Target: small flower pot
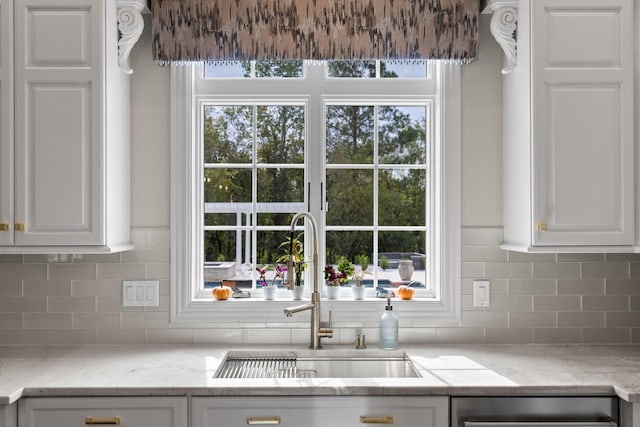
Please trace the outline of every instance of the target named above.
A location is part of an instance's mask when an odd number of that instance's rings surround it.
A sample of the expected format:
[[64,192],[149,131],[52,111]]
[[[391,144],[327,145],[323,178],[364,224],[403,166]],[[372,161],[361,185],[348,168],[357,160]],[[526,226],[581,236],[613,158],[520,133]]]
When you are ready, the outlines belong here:
[[304,289],[304,287],[302,286],[294,286],[293,289],[292,294],[293,292],[293,300],[301,300],[303,295]]
[[363,300],[364,298],[365,289],[367,289],[363,286],[352,286],[351,288],[354,300]]
[[340,288],[340,286],[327,286],[327,298],[331,300],[335,300],[339,298]]
[[277,288],[276,286],[265,286],[261,289],[263,290],[263,294],[264,300],[274,300]]

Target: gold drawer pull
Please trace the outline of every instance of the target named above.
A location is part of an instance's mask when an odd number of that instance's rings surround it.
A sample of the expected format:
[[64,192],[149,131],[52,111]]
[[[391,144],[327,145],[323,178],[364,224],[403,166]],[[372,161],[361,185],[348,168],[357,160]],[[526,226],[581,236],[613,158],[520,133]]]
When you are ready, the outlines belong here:
[[392,416],[380,417],[373,417],[361,416],[360,419],[360,423],[363,424],[394,424],[394,417]]
[[537,225],[537,231],[540,232],[546,232],[547,230],[547,223],[545,222],[538,222]]
[[7,223],[0,223],[0,231],[8,231],[9,229],[9,224]]
[[24,223],[15,223],[14,227],[15,231],[23,231],[25,230],[25,226]]
[[118,425],[122,422],[121,421],[120,417],[89,417],[85,418],[85,424],[88,425]]
[[265,417],[247,417],[247,424],[250,425],[279,425],[281,422],[281,417],[279,416],[269,416]]

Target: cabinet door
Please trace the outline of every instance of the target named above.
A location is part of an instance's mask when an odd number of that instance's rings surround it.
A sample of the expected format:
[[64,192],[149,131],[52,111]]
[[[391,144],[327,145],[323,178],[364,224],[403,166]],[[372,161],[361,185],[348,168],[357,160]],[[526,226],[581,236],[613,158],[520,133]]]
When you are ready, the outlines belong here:
[[19,401],[19,427],[85,427],[89,425],[119,425],[123,427],[187,427],[187,397],[168,397],[140,398],[130,397],[128,398],[27,398]]
[[12,112],[13,108],[13,14],[12,0],[0,0],[0,246],[13,246],[13,120]]
[[0,427],[17,427],[18,423],[17,418],[17,403],[10,405],[0,405]]
[[192,427],[245,427],[249,425],[278,425],[282,427],[347,427],[386,424],[391,424],[397,427],[448,427],[448,397],[388,397],[370,396],[348,397],[343,396],[335,397],[291,397],[287,396],[275,397],[254,397],[238,397],[192,398]]
[[104,245],[103,190],[104,163],[102,102],[104,98],[102,80],[104,53],[104,0],[14,0],[15,26],[20,29],[15,36],[15,113],[16,117],[15,168],[15,222],[24,224],[24,231],[16,230],[15,244],[20,246],[55,245]]
[[634,104],[633,0],[534,0],[532,4],[532,30],[533,164],[533,245],[632,245],[634,241]]

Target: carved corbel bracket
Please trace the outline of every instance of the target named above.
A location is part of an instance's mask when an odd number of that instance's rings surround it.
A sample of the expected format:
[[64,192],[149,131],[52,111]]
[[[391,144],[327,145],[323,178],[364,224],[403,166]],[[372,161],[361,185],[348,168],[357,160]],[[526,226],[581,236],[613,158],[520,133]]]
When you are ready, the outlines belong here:
[[120,38],[118,42],[118,58],[120,67],[126,74],[132,74],[133,72],[129,65],[129,59],[130,53],[136,43],[139,39],[144,27],[144,21],[142,15],[143,12],[149,12],[146,0],[117,0],[117,12],[118,28],[120,32]]
[[488,0],[487,4],[482,13],[485,14],[492,14],[490,25],[491,32],[494,37],[503,50],[505,55],[505,63],[501,73],[504,75],[509,74],[517,64],[517,42],[516,37],[518,13],[518,0]]

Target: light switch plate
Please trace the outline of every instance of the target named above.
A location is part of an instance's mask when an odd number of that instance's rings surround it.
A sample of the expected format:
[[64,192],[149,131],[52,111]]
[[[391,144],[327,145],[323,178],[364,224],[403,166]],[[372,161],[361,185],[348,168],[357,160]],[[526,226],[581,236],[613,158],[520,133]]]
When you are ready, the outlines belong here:
[[473,307],[490,307],[490,280],[473,280]]
[[126,280],[121,283],[123,284],[122,295],[123,307],[131,307],[150,306],[155,307],[159,306],[159,281],[155,280],[135,281],[128,281]]

